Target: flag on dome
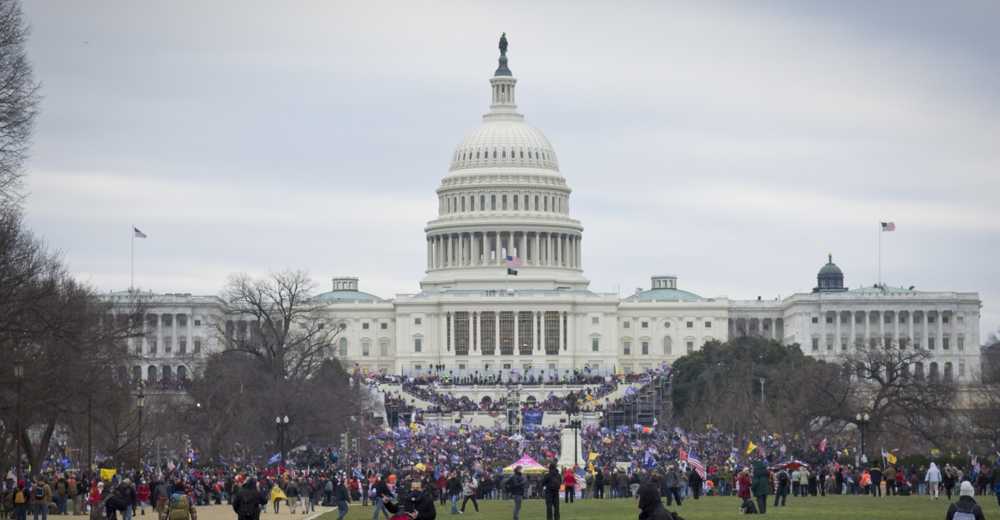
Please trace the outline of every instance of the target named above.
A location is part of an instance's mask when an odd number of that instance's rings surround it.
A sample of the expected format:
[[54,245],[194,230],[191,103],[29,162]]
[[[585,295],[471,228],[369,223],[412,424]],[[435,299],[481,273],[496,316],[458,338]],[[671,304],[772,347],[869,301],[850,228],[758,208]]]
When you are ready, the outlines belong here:
[[881,222],[881,230],[884,232],[893,232],[896,230],[896,226],[894,222]]
[[140,238],[144,239],[148,236],[136,227],[133,227],[134,233],[134,237],[136,238]]

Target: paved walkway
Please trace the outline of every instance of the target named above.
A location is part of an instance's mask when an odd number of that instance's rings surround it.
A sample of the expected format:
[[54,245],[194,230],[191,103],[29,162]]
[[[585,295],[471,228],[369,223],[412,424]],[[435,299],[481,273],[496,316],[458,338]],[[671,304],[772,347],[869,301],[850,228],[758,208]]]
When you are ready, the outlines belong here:
[[[268,512],[261,515],[261,520],[313,520],[323,513],[336,509],[328,507],[317,507],[316,512],[308,515],[303,515],[300,509],[295,516],[289,513],[287,505],[282,503],[280,513],[276,515],[272,513],[273,509],[268,509]],[[217,506],[214,505],[210,506],[200,506],[197,508],[198,516],[198,520],[236,520],[237,516],[233,511],[232,506],[224,505]],[[135,516],[133,520],[144,520],[148,517],[152,520],[153,517],[149,517],[149,513],[147,510],[147,516]]]

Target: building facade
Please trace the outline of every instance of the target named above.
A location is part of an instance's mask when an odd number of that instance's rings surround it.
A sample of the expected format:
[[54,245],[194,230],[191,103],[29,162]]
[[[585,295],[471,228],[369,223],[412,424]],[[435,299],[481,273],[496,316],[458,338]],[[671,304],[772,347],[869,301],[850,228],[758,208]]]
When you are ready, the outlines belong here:
[[[334,277],[332,289],[315,297],[327,309],[330,321],[343,328],[333,353],[349,367],[400,374],[498,375],[529,374],[548,378],[580,371],[599,373],[642,371],[699,349],[708,341],[755,334],[802,347],[805,353],[831,361],[859,346],[897,345],[924,348],[934,355],[928,366],[913,369],[961,380],[971,380],[979,366],[979,319],[981,303],[977,293],[931,292],[885,287],[846,289],[843,274],[831,259],[820,269],[814,290],[771,301],[703,297],[680,288],[676,276],[652,276],[650,288],[627,297],[590,291],[584,273],[583,225],[572,217],[571,189],[560,170],[556,152],[542,132],[527,123],[515,104],[517,81],[508,66],[503,43],[498,68],[489,82],[491,104],[481,123],[454,150],[449,169],[438,187],[438,213],[426,226],[426,274],[417,293],[385,299],[360,291],[357,278]],[[153,336],[143,341],[143,365],[132,368],[147,377],[176,376],[188,357],[196,363],[219,345],[204,332],[220,330],[218,320],[227,320],[223,302],[213,297],[165,295],[153,301],[149,328]],[[225,330],[239,334],[239,320],[224,325]]]

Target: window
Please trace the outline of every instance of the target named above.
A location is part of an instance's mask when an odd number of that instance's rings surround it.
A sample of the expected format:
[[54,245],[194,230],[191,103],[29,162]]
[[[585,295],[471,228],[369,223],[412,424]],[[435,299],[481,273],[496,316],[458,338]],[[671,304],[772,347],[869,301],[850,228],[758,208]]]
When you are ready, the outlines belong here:
[[535,211],[539,211],[539,196],[536,195],[534,198],[534,209]]
[[416,337],[413,344],[414,346],[414,353],[418,353],[422,352],[422,338],[420,337]]
[[627,341],[626,340],[623,344],[623,354],[626,355],[631,355],[631,342]]
[[414,325],[421,325],[422,323],[422,318],[420,317],[415,317],[414,320]]
[[544,198],[543,196],[543,211],[548,211],[548,207],[549,197],[545,196]]
[[817,324],[818,322],[818,317],[814,316],[813,316],[811,320],[813,324]]
[[470,211],[475,211],[475,196],[470,196],[469,199],[469,205]]
[[347,357],[348,353],[348,343],[347,338],[341,338],[339,342],[339,357]]
[[362,356],[367,358],[370,354],[370,344],[366,342],[362,343]]
[[[943,317],[942,315],[942,323],[944,324],[948,324],[949,322],[949,317],[948,315],[944,315]],[[946,364],[946,367],[948,367],[948,364]]]
[[157,355],[157,337],[151,337],[147,339],[148,343],[148,353],[151,355]]
[[514,211],[519,209],[519,197],[515,194],[512,198],[513,207]]
[[623,322],[623,328],[627,328],[626,329],[630,328],[630,321],[627,320]]
[[388,324],[384,322],[380,323],[380,329],[383,330],[387,330],[388,328]]
[[501,209],[503,210],[507,210],[507,196],[505,193],[501,198]]
[[593,316],[592,319],[592,325],[599,325],[600,321],[600,318],[597,316]]
[[414,371],[418,371],[418,372],[422,370],[422,365],[420,364],[414,364]]
[[819,349],[819,338],[817,337],[813,337],[812,340],[812,345],[811,347],[813,352],[817,352]]
[[959,363],[959,378],[964,378],[965,374],[965,363],[961,361]]
[[666,328],[670,328],[671,325],[669,321],[665,321],[664,323],[664,327]]
[[187,337],[179,337],[178,340],[178,355],[185,355],[187,351]]
[[485,210],[486,206],[485,201],[485,195],[480,195],[480,211]]
[[648,321],[642,321],[641,324],[641,328],[646,329],[650,328],[649,327],[649,325]]
[[934,350],[936,346],[935,344],[935,340],[936,338],[932,336],[931,336],[927,338],[928,348],[930,350]]
[[199,338],[194,338],[193,347],[193,354],[197,354],[201,353],[202,347],[202,340]]
[[686,344],[686,349],[688,354],[693,353],[694,349],[694,342],[692,341],[687,341]]
[[164,339],[163,337],[164,351],[165,353],[170,354],[172,351],[172,338],[170,337],[165,337]]
[[950,348],[950,337],[945,335],[942,339],[942,349],[945,350],[949,350]]
[[694,324],[694,322],[692,321],[687,321],[686,323],[686,327],[690,329],[691,328],[693,328]]
[[363,322],[362,325],[362,329],[364,330],[368,330],[369,328],[369,323],[367,322]]
[[380,342],[379,347],[379,355],[383,357],[388,356],[389,350],[389,346],[388,342]]
[[[706,329],[707,328],[711,328],[712,326],[712,322],[710,321],[705,321],[704,325]],[[767,325],[765,323],[765,330],[767,329]]]
[[841,341],[841,351],[847,351],[848,349],[848,342],[847,338],[842,338]]
[[672,355],[672,338],[666,335],[663,339],[664,355]]
[[496,210],[496,195],[491,195],[491,205],[490,209],[492,210]]
[[201,320],[199,319],[195,319],[194,322],[194,326],[199,327],[202,325]]
[[592,352],[599,352],[600,342],[600,338],[596,336],[595,336],[593,337],[592,338]]
[[641,344],[641,354],[644,355],[649,355],[649,342],[644,340]]
[[829,324],[833,324],[833,316],[827,315],[826,318],[826,323]]
[[957,348],[960,352],[964,350],[964,339],[965,341],[964,335],[959,335],[957,338]]

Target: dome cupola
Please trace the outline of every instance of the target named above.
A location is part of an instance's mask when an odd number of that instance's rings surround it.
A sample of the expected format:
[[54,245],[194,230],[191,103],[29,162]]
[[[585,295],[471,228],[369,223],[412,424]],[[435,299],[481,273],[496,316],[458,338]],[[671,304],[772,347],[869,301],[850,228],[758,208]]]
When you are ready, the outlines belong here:
[[817,275],[817,287],[814,288],[813,292],[841,292],[846,290],[844,286],[844,275],[842,271],[832,260],[832,254],[828,256],[828,262],[819,271]]

